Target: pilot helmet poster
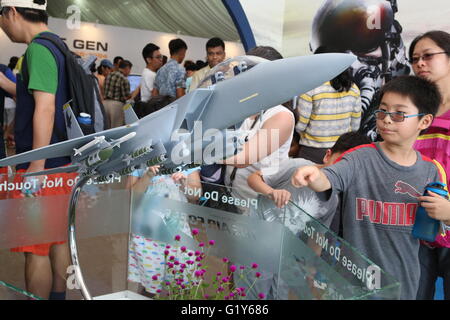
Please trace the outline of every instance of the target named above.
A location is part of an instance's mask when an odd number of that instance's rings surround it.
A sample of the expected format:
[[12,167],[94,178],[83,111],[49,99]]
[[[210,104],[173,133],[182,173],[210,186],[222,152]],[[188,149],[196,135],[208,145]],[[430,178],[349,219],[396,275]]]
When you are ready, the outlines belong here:
[[286,56],[311,54],[322,47],[330,48],[338,52],[351,52],[359,58],[352,66],[353,79],[360,89],[363,106],[363,115],[361,125],[362,131],[375,139],[376,135],[373,113],[378,103],[377,99],[381,86],[388,81],[398,76],[412,74],[408,53],[410,44],[416,36],[432,30],[450,30],[450,7],[447,0],[326,0],[320,1],[298,0],[287,0],[285,4],[285,10],[283,34],[283,52]]

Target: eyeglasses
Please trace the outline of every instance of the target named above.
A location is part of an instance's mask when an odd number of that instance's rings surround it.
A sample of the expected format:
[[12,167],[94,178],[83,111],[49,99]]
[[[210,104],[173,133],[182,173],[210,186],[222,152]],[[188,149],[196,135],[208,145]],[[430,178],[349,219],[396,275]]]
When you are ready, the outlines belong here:
[[411,64],[417,64],[420,60],[421,59],[424,61],[430,61],[433,57],[434,55],[443,54],[448,54],[448,52],[438,52],[436,53],[426,53],[420,56],[412,57],[413,58],[409,60]]
[[380,109],[375,111],[374,114],[377,120],[384,120],[387,115],[389,115],[393,122],[402,122],[406,119],[404,118],[409,118],[418,116],[422,116],[426,114],[422,113],[413,115],[405,115],[405,113],[403,112],[389,112]]

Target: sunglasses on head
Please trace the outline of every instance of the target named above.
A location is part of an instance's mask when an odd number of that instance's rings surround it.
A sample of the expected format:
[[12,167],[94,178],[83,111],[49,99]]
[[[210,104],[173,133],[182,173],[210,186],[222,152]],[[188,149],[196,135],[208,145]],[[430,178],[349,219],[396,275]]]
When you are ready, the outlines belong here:
[[385,110],[383,110],[379,109],[374,112],[374,114],[377,120],[384,120],[387,115],[389,115],[393,122],[402,122],[407,118],[415,117],[418,116],[422,116],[426,114],[422,113],[413,115],[405,115],[405,113],[403,112],[388,112]]

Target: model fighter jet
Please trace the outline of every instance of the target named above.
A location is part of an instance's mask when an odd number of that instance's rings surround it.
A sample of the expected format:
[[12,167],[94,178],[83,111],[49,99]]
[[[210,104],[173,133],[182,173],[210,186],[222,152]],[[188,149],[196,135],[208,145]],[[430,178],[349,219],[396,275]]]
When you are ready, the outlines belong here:
[[[216,66],[210,73],[210,85],[205,88],[200,88],[182,97],[166,107],[139,120],[130,104],[124,107],[126,125],[84,136],[70,107],[65,105],[66,126],[69,140],[6,158],[0,161],[0,166],[14,165],[42,159],[66,156],[71,156],[72,165],[27,174],[27,176],[60,173],[79,172],[81,176],[97,178],[99,182],[110,180],[116,175],[126,175],[137,169],[155,165],[161,165],[160,174],[171,174],[191,165],[204,163],[203,157],[194,155],[195,151],[205,148],[205,136],[195,137],[194,133],[200,126],[203,133],[213,129],[223,132],[229,128],[239,125],[247,117],[290,100],[294,97],[317,87],[336,76],[349,67],[355,60],[354,55],[342,54],[321,54],[309,56],[296,57],[273,61],[250,56],[243,56],[228,60]],[[224,151],[215,153],[218,160],[233,155],[240,140],[235,138],[225,141]],[[230,79],[223,81],[225,72],[233,72],[234,76]],[[173,134],[176,130],[181,132],[178,141],[173,141]],[[197,150],[188,147],[192,141],[197,145]]]

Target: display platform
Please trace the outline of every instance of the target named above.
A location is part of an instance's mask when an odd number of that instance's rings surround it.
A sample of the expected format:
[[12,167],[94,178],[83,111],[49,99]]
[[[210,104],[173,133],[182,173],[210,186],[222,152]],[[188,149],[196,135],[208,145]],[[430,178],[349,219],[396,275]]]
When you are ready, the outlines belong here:
[[[246,288],[246,295],[241,299],[279,299],[286,300],[399,299],[399,283],[329,229],[329,208],[313,206],[309,198],[290,203],[283,209],[276,208],[270,199],[262,197],[237,200],[230,194],[213,185],[190,180],[181,185],[166,177],[161,177],[130,187],[129,177],[121,177],[102,183],[88,183],[82,190],[76,210],[76,237],[80,265],[86,286],[94,299],[148,299],[140,294],[147,288],[147,292],[168,291],[158,281],[173,281],[166,262],[178,260],[181,265],[190,251],[195,259],[197,251],[206,256],[185,269],[191,280],[196,271],[207,270],[202,277],[202,296],[195,296],[205,299],[218,293],[212,285],[218,273],[229,278],[224,287],[224,296],[230,294],[236,288]],[[0,299],[41,299],[26,292],[24,278],[25,257],[22,253],[10,252],[10,248],[35,244],[67,240],[67,210],[69,195],[11,199],[11,190],[0,190],[2,198],[0,202]],[[75,300],[83,299],[75,275],[75,269],[72,265],[66,270],[67,298]],[[165,299],[177,299],[176,295],[165,295]]]

